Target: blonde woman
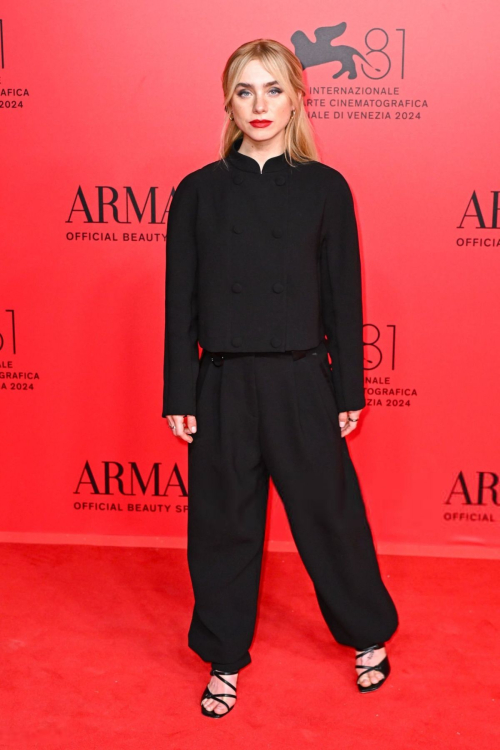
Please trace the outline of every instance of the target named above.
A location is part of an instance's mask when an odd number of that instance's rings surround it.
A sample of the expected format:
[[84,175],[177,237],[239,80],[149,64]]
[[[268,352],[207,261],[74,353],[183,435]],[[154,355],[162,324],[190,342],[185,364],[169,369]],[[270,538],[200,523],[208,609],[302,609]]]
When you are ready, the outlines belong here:
[[384,645],[398,627],[398,612],[381,576],[357,476],[344,438],[356,429],[365,403],[363,378],[362,293],[357,227],[351,191],[342,173],[319,161],[303,102],[305,92],[300,61],[287,47],[273,40],[260,39],[242,45],[229,57],[222,79],[226,117],[219,158],[182,178],[170,206],[167,230],[166,309],[163,416],[177,437],[188,443],[188,561],[195,602],[187,643],[202,659],[211,663],[211,678],[200,700],[202,713],[215,719],[225,716],[235,706],[238,672],[251,662],[249,648],[253,638],[262,561],[269,480],[273,481],[283,502],[298,551],[314,586],[320,610],[336,642],[355,648],[356,681],[360,693],[379,689],[391,670]]

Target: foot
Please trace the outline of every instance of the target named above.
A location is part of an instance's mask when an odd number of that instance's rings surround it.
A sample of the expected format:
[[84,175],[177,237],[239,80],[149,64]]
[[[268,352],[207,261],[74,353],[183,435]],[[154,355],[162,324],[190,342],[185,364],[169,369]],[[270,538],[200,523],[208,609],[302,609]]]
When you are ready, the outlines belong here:
[[[358,675],[371,666],[377,665],[385,658],[386,654],[385,646],[365,654],[362,658],[357,655],[363,651],[356,651],[356,669]],[[384,675],[378,670],[375,669],[365,673],[359,680],[359,684],[363,687],[367,687],[384,679]]]
[[[212,675],[208,687],[211,693],[216,694],[225,693],[229,695],[221,698],[227,705],[230,709],[236,701],[236,695],[234,697],[227,697],[232,693],[232,689],[215,675]],[[228,710],[224,704],[214,699],[207,698],[202,701],[202,705],[208,710],[218,714],[225,714]],[[230,675],[222,675],[222,677],[236,687],[238,678],[238,673]]]

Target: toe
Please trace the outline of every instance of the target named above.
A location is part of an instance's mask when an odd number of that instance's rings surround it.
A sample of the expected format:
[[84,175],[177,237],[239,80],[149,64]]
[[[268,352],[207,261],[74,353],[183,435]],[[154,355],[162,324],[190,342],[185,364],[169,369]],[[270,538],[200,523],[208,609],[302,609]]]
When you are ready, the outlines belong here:
[[225,713],[228,709],[222,704],[218,704],[218,706],[214,709],[216,713],[220,714]]

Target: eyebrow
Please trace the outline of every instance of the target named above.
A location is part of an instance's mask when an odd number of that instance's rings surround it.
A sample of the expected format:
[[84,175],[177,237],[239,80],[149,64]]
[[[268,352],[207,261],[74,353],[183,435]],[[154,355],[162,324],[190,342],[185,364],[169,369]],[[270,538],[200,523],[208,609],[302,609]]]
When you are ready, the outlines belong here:
[[[241,86],[251,88],[253,88],[253,85],[249,83],[240,82],[235,85],[237,86]],[[269,86],[278,84],[278,81],[275,80],[264,84],[264,86]]]

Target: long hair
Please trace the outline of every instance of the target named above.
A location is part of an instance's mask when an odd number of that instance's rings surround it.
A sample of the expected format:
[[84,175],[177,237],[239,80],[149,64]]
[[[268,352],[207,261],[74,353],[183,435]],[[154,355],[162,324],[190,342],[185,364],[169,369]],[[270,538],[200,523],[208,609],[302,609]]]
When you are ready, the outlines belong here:
[[233,142],[244,135],[229,115],[228,107],[244,68],[249,61],[257,59],[281,86],[290,99],[295,110],[295,114],[290,120],[285,129],[285,158],[292,167],[292,160],[297,162],[318,161],[318,155],[311,126],[303,105],[306,90],[302,76],[303,69],[300,60],[285,46],[279,42],[269,39],[259,39],[243,44],[232,53],[225,66],[222,76],[222,83],[226,115],[220,141],[219,156],[223,161],[229,153]]

